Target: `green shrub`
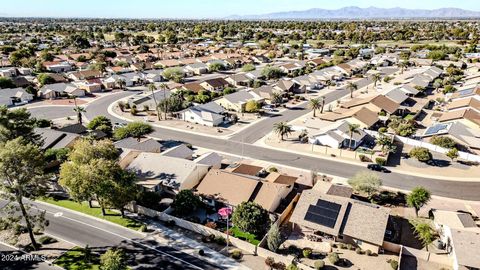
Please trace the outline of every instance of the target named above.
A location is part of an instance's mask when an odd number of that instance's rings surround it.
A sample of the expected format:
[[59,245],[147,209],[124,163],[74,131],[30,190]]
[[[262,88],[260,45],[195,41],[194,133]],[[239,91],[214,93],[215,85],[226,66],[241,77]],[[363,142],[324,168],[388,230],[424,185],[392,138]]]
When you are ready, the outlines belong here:
[[371,162],[371,159],[368,157],[362,154],[360,154],[359,157],[360,161],[363,162]]
[[347,247],[344,243],[340,243],[339,245],[340,249],[347,249]]
[[398,261],[394,260],[390,260],[390,267],[391,265],[392,269],[397,270],[398,268]]
[[353,248],[352,244],[347,244],[347,248],[348,250],[352,250]]
[[43,236],[38,239],[39,244],[46,245],[58,242],[57,240],[51,237],[47,236]]
[[330,263],[335,265],[336,264],[339,262],[340,258],[338,254],[339,253],[333,252],[328,255],[328,259],[330,262]]
[[357,247],[355,250],[356,254],[363,254],[363,250],[362,252],[361,248]]
[[375,160],[376,164],[380,165],[381,166],[385,166],[386,162],[386,159],[385,158],[377,157]]
[[241,259],[243,255],[242,251],[235,249],[237,250],[233,250],[231,254],[231,257],[236,260],[237,260]]
[[220,245],[225,245],[226,243],[226,239],[224,237],[220,236],[216,236],[215,238],[215,242]]
[[415,147],[409,152],[409,156],[416,158],[419,161],[424,162],[428,161],[432,159],[432,155],[430,151],[426,148],[420,147]]
[[310,257],[312,253],[312,249],[308,248],[304,248],[302,252],[303,253],[303,257],[307,258],[311,258]]
[[290,264],[287,268],[287,270],[298,270],[299,268],[294,264]]
[[322,260],[318,260],[314,262],[314,268],[317,270],[323,269],[325,265],[324,261]]
[[139,231],[142,232],[147,232],[147,226],[144,224],[140,226]]
[[267,170],[270,172],[278,172],[278,169],[275,167],[271,167]]
[[388,129],[387,127],[382,127],[378,129],[378,132],[381,133],[385,133],[389,130]]

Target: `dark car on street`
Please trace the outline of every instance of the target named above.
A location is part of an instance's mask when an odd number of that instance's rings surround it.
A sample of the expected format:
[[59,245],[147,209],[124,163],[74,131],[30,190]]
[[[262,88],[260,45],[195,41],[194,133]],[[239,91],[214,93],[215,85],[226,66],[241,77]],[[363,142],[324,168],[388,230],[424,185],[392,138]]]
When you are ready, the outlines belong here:
[[380,165],[376,164],[368,164],[367,167],[369,169],[375,171],[386,173],[391,173],[391,171],[384,167]]

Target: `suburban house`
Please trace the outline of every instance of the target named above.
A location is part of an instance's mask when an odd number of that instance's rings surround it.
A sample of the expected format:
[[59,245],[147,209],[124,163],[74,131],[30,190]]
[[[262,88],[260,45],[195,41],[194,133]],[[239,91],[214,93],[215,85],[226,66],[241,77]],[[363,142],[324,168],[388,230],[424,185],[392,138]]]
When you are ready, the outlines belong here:
[[150,69],[152,70],[148,70],[144,71],[144,76],[146,81],[151,82],[149,83],[162,82],[163,80],[163,70],[159,69]]
[[186,66],[184,68],[187,74],[198,75],[200,75],[205,74],[209,72],[208,66],[206,64],[197,62],[198,63],[193,63]]
[[209,165],[199,164],[190,160],[165,156],[159,153],[141,153],[125,168],[136,174],[139,180],[137,184],[141,186],[146,190],[156,192],[165,191],[171,193],[175,193],[181,190],[194,188],[209,170]]
[[445,249],[453,260],[453,269],[457,270],[480,269],[480,229],[476,224],[472,216],[468,213],[449,211],[432,209],[434,210],[431,211],[436,229],[439,233],[440,239]]
[[194,151],[188,147],[184,144],[180,144],[180,145],[170,148],[161,153],[164,156],[179,158],[192,160],[193,159]]
[[67,72],[72,70],[72,67],[70,63],[65,61],[54,61],[50,62],[44,62],[43,65],[44,66],[46,70],[53,72],[60,73]]
[[58,149],[70,147],[73,147],[75,141],[81,137],[80,135],[73,133],[47,128],[35,128],[35,133],[40,135],[43,141],[41,148],[44,149]]
[[102,90],[102,84],[100,79],[88,79],[90,80],[77,81],[73,82],[74,85],[78,87],[78,88],[90,93],[98,92]]
[[284,91],[280,89],[270,85],[266,85],[258,88],[253,89],[252,92],[253,92],[258,96],[266,100],[270,100],[271,102],[272,95],[277,94],[281,95],[281,97],[284,93]]
[[436,123],[428,127],[424,132],[422,136],[424,138],[429,138],[433,136],[446,136],[451,138],[455,140],[459,144],[476,150],[480,150],[480,134],[478,129],[473,129],[460,122],[454,121],[455,122],[443,123]]
[[7,67],[5,68],[0,68],[0,77],[9,77],[7,78],[15,77],[17,74],[17,69],[14,67]]
[[477,111],[473,109],[469,108],[470,109],[456,110],[444,113],[439,119],[438,121],[442,123],[446,123],[454,121],[460,122],[466,126],[473,129],[478,129],[480,126],[480,112]]
[[378,253],[384,242],[384,237],[389,217],[389,209],[376,205],[359,201],[345,197],[329,195],[317,190],[312,189],[303,192],[291,216],[290,221],[293,224],[294,230],[299,230],[304,234],[323,238],[322,242],[332,240],[340,242],[349,243],[359,247],[363,250],[370,250],[375,253]]
[[344,120],[343,120],[326,127],[318,133],[313,135],[309,138],[309,142],[313,144],[317,144],[331,147],[336,149],[345,148],[350,148],[355,149],[361,145],[367,135],[367,133],[361,129],[358,129],[358,133],[352,133],[352,138],[350,141],[349,122]]
[[139,152],[143,152],[160,153],[162,148],[162,144],[161,144],[157,141],[155,139],[149,138],[144,138],[139,140],[135,138],[131,137],[128,137],[121,140],[114,142],[114,146],[117,148],[123,150],[121,151],[128,150],[134,150]]
[[128,73],[123,73],[122,76],[124,78],[125,84],[126,87],[130,87],[138,85],[143,85],[145,81],[145,76],[143,73],[137,72],[130,72]]
[[129,105],[131,106],[135,105],[137,108],[142,109],[146,106],[151,110],[155,110],[155,99],[157,103],[157,104],[171,95],[171,91],[169,90],[156,90],[153,94],[149,91],[144,93],[140,93],[130,97],[128,100]]
[[252,201],[257,203],[270,212],[274,212],[281,202],[292,190],[296,179],[294,176],[292,181],[287,184],[264,180],[257,177],[243,175],[216,169],[211,169],[197,187],[196,191],[212,205],[214,205],[218,202],[234,207],[243,202]]
[[103,77],[103,76],[102,72],[95,70],[84,70],[82,71],[78,71],[69,73],[67,76],[70,79],[74,81],[80,81],[88,79],[99,78]]
[[208,165],[210,168],[215,169],[220,169],[222,164],[223,157],[218,154],[214,152],[208,152],[201,155],[194,159],[194,163],[195,162],[199,164]]
[[311,59],[306,62],[307,65],[313,68],[315,68],[323,64],[324,64],[328,63],[321,58],[313,58],[315,59]]
[[66,132],[79,135],[82,136],[88,136],[92,137],[96,139],[101,139],[107,137],[107,135],[105,132],[98,130],[88,130],[86,127],[79,123],[75,123],[75,124],[66,125],[58,129],[58,131]]
[[62,96],[66,96],[70,95],[74,96],[81,97],[85,96],[85,90],[81,89],[76,86],[72,84],[64,83],[54,83],[56,84],[51,84],[45,85],[39,89],[38,95],[43,98],[47,99],[51,99]]
[[34,96],[31,94],[27,92],[22,88],[10,88],[8,89],[0,89],[0,105],[11,106],[19,105],[27,103],[33,100]]
[[251,78],[247,77],[245,73],[237,73],[239,74],[235,74],[231,75],[225,79],[228,83],[236,87],[247,86],[248,86],[251,80]]
[[215,79],[210,79],[203,81],[200,85],[207,90],[214,92],[224,91],[222,90],[230,85],[229,84],[225,79],[221,78],[213,78]]
[[231,111],[240,112],[244,112],[245,110],[245,106],[248,101],[253,100],[260,103],[263,102],[264,99],[259,96],[254,92],[250,91],[237,91],[237,92],[223,96],[223,97],[214,101],[214,102],[218,104],[227,110]]
[[217,103],[213,102],[209,102],[209,103],[197,105],[186,109],[182,111],[177,114],[180,119],[189,122],[206,126],[212,127],[222,125],[225,121],[225,109]]

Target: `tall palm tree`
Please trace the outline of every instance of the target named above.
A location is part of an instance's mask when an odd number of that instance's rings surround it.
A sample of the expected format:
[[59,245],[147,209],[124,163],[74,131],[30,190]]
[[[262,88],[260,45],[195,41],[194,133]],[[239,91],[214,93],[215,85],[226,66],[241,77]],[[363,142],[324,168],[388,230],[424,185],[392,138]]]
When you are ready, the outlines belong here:
[[407,62],[405,61],[401,61],[403,62],[399,62],[398,65],[401,69],[401,73],[402,75],[404,71],[407,66]]
[[377,81],[378,83],[381,79],[381,75],[378,73],[376,73],[372,75],[371,78],[374,83],[374,87],[378,86],[377,85]]
[[285,122],[274,123],[274,132],[280,136],[282,141],[284,140],[284,137],[290,135],[292,132],[292,127]]
[[156,86],[152,83],[148,85],[148,89],[151,91],[152,97],[154,101],[156,111],[158,120],[160,121],[161,119],[161,115],[159,111],[158,105],[155,94],[154,93],[155,90],[157,90]]
[[326,99],[323,95],[321,98],[321,104],[322,102],[321,108],[321,112],[320,112],[322,115],[324,110]]
[[348,126],[348,128],[350,136],[349,144],[349,148],[352,149],[352,146],[353,134],[360,134],[359,127],[360,129],[360,125],[356,124],[353,124],[349,123]]
[[316,111],[321,108],[322,104],[319,98],[309,99],[308,107],[313,110],[313,117],[316,117]]
[[83,122],[82,113],[86,112],[85,108],[78,106],[76,100],[77,97],[74,94],[72,97],[74,101],[75,106],[73,110],[77,113],[77,120],[79,124],[83,124]]
[[358,89],[358,85],[356,83],[350,82],[347,84],[347,88],[350,92],[350,97],[353,98],[353,92]]
[[168,105],[166,101],[166,94],[166,90],[168,87],[165,83],[161,83],[160,86],[160,88],[163,92],[163,98],[165,101],[163,102],[164,104],[164,119],[167,120],[167,117]]

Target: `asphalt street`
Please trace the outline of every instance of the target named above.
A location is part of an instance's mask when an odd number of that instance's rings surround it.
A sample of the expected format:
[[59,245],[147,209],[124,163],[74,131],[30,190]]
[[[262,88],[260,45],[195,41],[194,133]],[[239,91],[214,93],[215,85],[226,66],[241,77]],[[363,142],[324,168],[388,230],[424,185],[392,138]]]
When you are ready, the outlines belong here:
[[[122,247],[125,251],[129,259],[127,263],[135,269],[190,269],[194,270],[205,269],[217,270],[222,268],[176,249],[171,245],[161,245],[144,237],[143,235],[134,231],[119,226],[115,226],[81,214],[57,208],[53,206],[33,202],[34,207],[46,212],[46,217],[49,221],[49,226],[45,228],[45,232],[57,238],[81,247],[90,246],[93,251],[103,252],[110,247]],[[6,201],[0,201],[0,206],[4,205]]]
[[[270,118],[261,121],[237,134],[234,138],[227,140],[196,134],[181,132],[169,129],[155,127],[155,132],[150,136],[164,140],[175,140],[187,142],[196,146],[236,155],[242,155],[246,158],[251,158],[312,171],[349,178],[359,171],[366,170],[366,166],[353,165],[338,161],[313,157],[308,155],[304,155],[252,145],[246,140],[242,143],[242,137],[247,138],[251,141],[257,138],[257,135],[250,135],[256,132],[261,132],[267,134],[271,129],[273,124],[279,120],[290,121],[310,110],[287,110],[282,116]],[[452,181],[440,180],[397,173],[384,174],[380,173],[383,185],[388,187],[405,190],[410,190],[417,186],[423,186],[429,189],[434,195],[452,198],[467,200],[480,201],[480,184],[474,182],[462,181]],[[134,94],[130,92],[122,92],[111,96],[106,97],[88,105],[86,115],[88,119],[92,119],[95,115],[105,115],[110,118],[113,122],[125,122],[124,120],[116,118],[108,114],[107,108],[110,104],[123,97]],[[345,91],[343,90],[336,90],[334,93]]]
[[[320,158],[257,146],[251,144],[270,132],[274,123],[281,121],[290,121],[310,111],[305,108],[305,103],[297,108],[288,110],[276,116],[262,120],[238,133],[228,140],[184,132],[163,128],[155,127],[155,131],[151,136],[159,139],[184,141],[196,146],[236,155],[242,155],[246,158],[258,159],[265,161],[338,176],[347,178],[352,176],[360,170],[366,170],[364,166],[348,164],[341,161]],[[435,195],[452,198],[480,201],[480,184],[474,182],[437,180],[432,178],[415,176],[397,173],[381,174],[382,181],[385,186],[404,190],[409,190],[417,186],[423,186],[429,189]],[[105,115],[115,122],[126,122],[109,114],[107,110],[109,105],[124,97],[136,94],[136,92],[125,91],[106,96],[92,102],[86,106],[86,118],[91,119],[99,115]],[[326,103],[330,102],[348,94],[348,90],[341,88],[326,94]],[[372,83],[371,78],[364,78],[355,83],[361,88]],[[395,69],[386,69],[384,73],[389,74],[394,73]],[[52,110],[57,108],[48,108]]]
[[63,118],[69,116],[75,116],[75,113],[73,109],[73,106],[55,106],[51,105],[53,106],[47,106],[28,108],[28,111],[34,116],[38,118],[51,120],[59,118]]

